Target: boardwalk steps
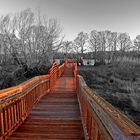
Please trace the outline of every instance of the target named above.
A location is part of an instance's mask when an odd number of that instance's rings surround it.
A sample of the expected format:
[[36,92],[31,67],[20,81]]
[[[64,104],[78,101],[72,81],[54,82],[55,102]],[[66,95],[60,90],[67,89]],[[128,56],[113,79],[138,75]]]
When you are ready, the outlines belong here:
[[56,83],[52,90],[48,94],[41,98],[41,99],[38,103],[32,110],[30,114],[25,121],[13,134],[8,140],[29,140],[33,139],[40,140],[53,140],[57,139],[62,140],[84,140],[84,137],[82,124],[81,120],[79,107],[76,92],[74,86],[73,70],[70,66],[70,68],[66,68],[63,75]]

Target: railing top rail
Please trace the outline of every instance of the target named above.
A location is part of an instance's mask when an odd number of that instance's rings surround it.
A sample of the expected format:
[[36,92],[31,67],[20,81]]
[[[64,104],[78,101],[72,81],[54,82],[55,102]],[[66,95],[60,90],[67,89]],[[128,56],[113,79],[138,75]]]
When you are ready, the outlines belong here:
[[26,86],[30,86],[35,83],[40,81],[41,79],[41,81],[44,80],[48,79],[49,77],[49,75],[44,75],[40,76],[37,76],[30,79],[16,86],[9,88],[1,90],[0,91],[0,99],[1,97],[4,93],[10,93],[8,94],[12,93],[12,92],[17,90],[20,89],[20,90],[26,88]]
[[[48,73],[47,75],[37,76],[30,79],[16,86],[1,90],[0,91],[0,104],[4,101],[11,97],[16,96],[16,95],[22,93],[20,92],[24,92],[24,90],[31,88],[36,85],[40,83],[41,82],[48,80],[49,80],[50,75]],[[59,66],[55,63],[53,64],[52,65],[52,66],[49,71],[50,72],[52,73],[55,68],[60,68],[64,66],[64,64],[63,64],[58,67]]]
[[38,76],[31,79],[25,82],[20,84],[21,85],[16,86],[10,90],[2,90],[0,94],[0,108],[3,108],[9,104],[10,104],[11,100],[13,103],[13,101],[19,99],[17,98],[21,98],[23,97],[25,92],[28,91],[29,91],[41,83],[48,81],[49,81],[49,75],[46,75],[42,76]]

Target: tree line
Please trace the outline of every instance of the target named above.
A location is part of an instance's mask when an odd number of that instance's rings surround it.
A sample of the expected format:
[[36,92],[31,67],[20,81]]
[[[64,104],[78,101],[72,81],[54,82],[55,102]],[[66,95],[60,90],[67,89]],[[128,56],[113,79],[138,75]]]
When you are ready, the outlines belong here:
[[10,63],[18,65],[25,68],[42,65],[43,64],[47,65],[52,63],[55,56],[61,54],[61,58],[72,57],[76,58],[78,60],[82,57],[84,57],[86,52],[92,53],[93,58],[95,61],[95,63],[99,63],[104,64],[106,60],[109,62],[113,62],[119,57],[125,56],[129,54],[131,56],[139,58],[140,56],[140,35],[137,35],[135,39],[132,41],[128,33],[121,33],[109,31],[110,30],[100,31],[92,30],[89,34],[82,32],[78,33],[77,37],[72,41],[64,41],[64,37],[60,37],[61,33],[61,26],[55,18],[48,18],[40,14],[40,11],[34,12],[29,8],[17,13],[5,15],[0,17],[0,64],[5,64]]
[[67,55],[69,51],[70,52],[74,52],[76,53],[77,61],[80,57],[84,57],[84,53],[87,52],[92,52],[93,54],[93,58],[95,59],[95,63],[99,63],[104,64],[105,62],[106,61],[111,62],[116,61],[116,60],[118,57],[129,56],[133,57],[138,58],[140,57],[140,35],[137,35],[135,39],[133,40],[132,41],[128,33],[124,33],[112,32],[108,30],[102,31],[100,31],[92,30],[89,34],[82,32],[79,33],[75,39],[71,42],[66,41],[64,48]]

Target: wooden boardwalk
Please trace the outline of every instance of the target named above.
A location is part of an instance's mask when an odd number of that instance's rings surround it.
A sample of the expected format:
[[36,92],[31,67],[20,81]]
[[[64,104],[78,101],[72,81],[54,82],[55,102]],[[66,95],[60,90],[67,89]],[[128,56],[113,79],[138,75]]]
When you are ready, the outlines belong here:
[[0,92],[0,140],[66,140],[127,140],[140,140],[140,127],[135,124],[113,106],[96,94],[96,92],[87,86],[82,76],[78,75],[78,70],[77,63],[73,62],[75,61],[66,59],[65,63],[59,66],[55,62],[49,70],[49,74],[35,77],[19,85],[12,88],[7,89]]
[[69,66],[65,68],[64,74],[57,81],[53,89],[40,100],[37,105],[35,105],[30,114],[25,121],[8,139],[9,140],[85,140],[84,135],[80,113],[79,106],[75,89],[74,84],[73,68],[71,65],[67,65]]

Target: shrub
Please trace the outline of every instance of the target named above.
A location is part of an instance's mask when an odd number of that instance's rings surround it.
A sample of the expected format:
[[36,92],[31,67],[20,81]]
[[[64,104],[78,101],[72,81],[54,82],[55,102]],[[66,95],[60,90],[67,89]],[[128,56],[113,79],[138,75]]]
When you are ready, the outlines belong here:
[[139,94],[140,90],[139,92],[139,86],[135,84],[130,83],[129,86],[129,90],[131,94],[130,95],[130,99],[132,103],[132,106],[134,110],[140,112],[140,92]]
[[13,74],[7,74],[3,76],[3,79],[1,83],[0,89],[3,89],[8,88],[12,86],[14,86],[15,81],[13,80],[15,80]]
[[124,80],[128,80],[135,81],[136,80],[135,69],[135,65],[132,65],[134,64],[127,62],[123,62],[122,60],[122,62],[115,64],[114,65],[114,69],[113,67],[114,71],[114,76],[116,76],[121,79]]
[[81,70],[80,69],[79,74],[83,76],[83,77],[86,81],[87,85],[91,86],[92,82],[93,82],[93,78],[92,73],[91,71]]
[[35,76],[47,74],[49,70],[50,66],[41,65],[39,66],[34,66],[30,68],[28,68],[25,74],[25,77],[30,78]]

